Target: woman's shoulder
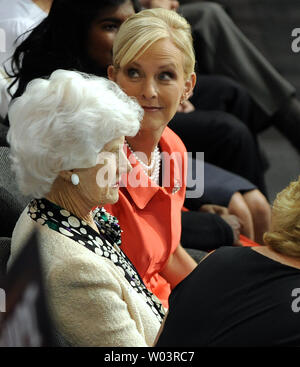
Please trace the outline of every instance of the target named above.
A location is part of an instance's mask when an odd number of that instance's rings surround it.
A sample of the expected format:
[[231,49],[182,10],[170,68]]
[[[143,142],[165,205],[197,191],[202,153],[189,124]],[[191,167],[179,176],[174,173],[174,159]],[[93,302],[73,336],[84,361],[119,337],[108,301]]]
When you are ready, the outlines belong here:
[[68,237],[50,228],[46,225],[43,225],[33,220],[28,214],[28,207],[26,207],[18,221],[13,232],[11,246],[11,255],[9,261],[9,266],[12,264],[33,232],[37,230],[38,237],[39,249],[42,259],[45,271],[47,272],[58,264],[63,264],[67,265],[67,262],[73,261],[72,259],[77,262],[87,262],[91,263],[96,262],[96,263],[103,262],[102,258],[91,251],[79,243]]
[[166,127],[163,132],[162,137],[161,135],[160,145],[164,145],[168,146],[171,152],[176,151],[182,152],[186,152],[186,148],[183,142],[179,136],[173,131],[168,127]]
[[206,262],[208,260],[212,262],[216,262],[221,263],[225,265],[234,261],[237,259],[246,258],[251,257],[252,252],[251,247],[237,246],[222,246],[208,254],[205,258],[203,258],[202,262]]
[[256,262],[255,255],[253,256],[254,251],[249,247],[237,246],[223,246],[211,252],[206,256],[202,260],[199,265],[199,271],[204,272],[209,274],[215,271],[213,269],[219,269],[220,273],[227,274],[233,274],[241,271],[246,272],[251,271],[252,266],[259,268],[264,264],[257,264]]
[[294,266],[293,265],[283,261],[282,259],[271,256],[265,250],[265,246],[256,247],[244,246],[223,246],[214,251],[201,262],[209,271],[216,267],[223,270],[225,272],[227,271],[232,274],[240,272],[244,274],[252,274],[252,278],[255,275],[259,277],[262,276],[267,272],[271,272],[273,271],[284,276],[291,274],[291,273],[295,275],[300,276],[299,268]]
[[[45,225],[43,225],[37,221],[34,220],[28,215],[29,207],[27,206],[22,213],[19,218],[15,226],[12,236],[12,240],[11,244],[13,252],[18,252],[22,248],[34,231],[38,232],[39,243],[43,243],[43,245],[49,245],[53,243],[55,245],[57,241],[57,237],[59,234],[49,228]],[[68,241],[68,238],[64,239],[62,235],[61,242]]]

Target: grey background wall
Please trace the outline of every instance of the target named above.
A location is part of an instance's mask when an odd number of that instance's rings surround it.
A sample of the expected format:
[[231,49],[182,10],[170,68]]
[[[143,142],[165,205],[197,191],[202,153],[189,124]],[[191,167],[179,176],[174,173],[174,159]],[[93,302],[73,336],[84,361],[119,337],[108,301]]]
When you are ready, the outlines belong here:
[[[291,33],[294,28],[300,28],[300,0],[220,0],[218,2],[228,7],[230,15],[248,37],[256,46],[272,63],[283,76],[296,87],[300,100],[300,53],[294,53],[291,48],[292,38]],[[292,180],[296,178],[300,175],[300,157],[285,138],[282,137],[275,129],[271,128],[261,134],[259,139],[271,164],[271,166],[266,173],[266,179],[270,200],[273,201],[277,193],[285,187]]]

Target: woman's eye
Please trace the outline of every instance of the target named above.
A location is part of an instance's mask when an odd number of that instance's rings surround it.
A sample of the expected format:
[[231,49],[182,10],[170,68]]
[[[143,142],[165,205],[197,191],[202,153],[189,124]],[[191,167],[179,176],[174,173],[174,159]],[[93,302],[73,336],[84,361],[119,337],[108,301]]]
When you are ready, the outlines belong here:
[[168,72],[164,72],[159,74],[159,79],[163,81],[166,81],[174,79],[175,76],[174,73]]
[[110,24],[103,24],[102,29],[104,29],[106,31],[111,32],[116,31],[118,30],[118,26],[116,24],[112,23]]
[[137,69],[131,68],[127,70],[127,75],[131,78],[135,78],[139,77],[139,73]]

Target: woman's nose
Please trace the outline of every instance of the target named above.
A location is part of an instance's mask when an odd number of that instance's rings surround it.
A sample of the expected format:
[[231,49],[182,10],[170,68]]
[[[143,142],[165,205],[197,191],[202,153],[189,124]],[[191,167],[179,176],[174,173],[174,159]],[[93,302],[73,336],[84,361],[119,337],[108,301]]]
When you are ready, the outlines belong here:
[[151,78],[152,79],[146,79],[143,84],[142,87],[142,97],[145,99],[152,99],[157,97],[157,86],[155,80]]

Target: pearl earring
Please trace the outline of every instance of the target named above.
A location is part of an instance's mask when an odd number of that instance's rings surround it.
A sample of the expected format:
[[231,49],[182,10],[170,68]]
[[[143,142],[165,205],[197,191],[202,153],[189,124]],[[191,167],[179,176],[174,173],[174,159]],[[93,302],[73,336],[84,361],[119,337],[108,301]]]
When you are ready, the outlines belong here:
[[186,99],[186,95],[184,95],[181,97],[180,104],[184,104],[187,98]]
[[79,176],[76,174],[72,174],[71,179],[73,185],[78,185],[79,183]]

